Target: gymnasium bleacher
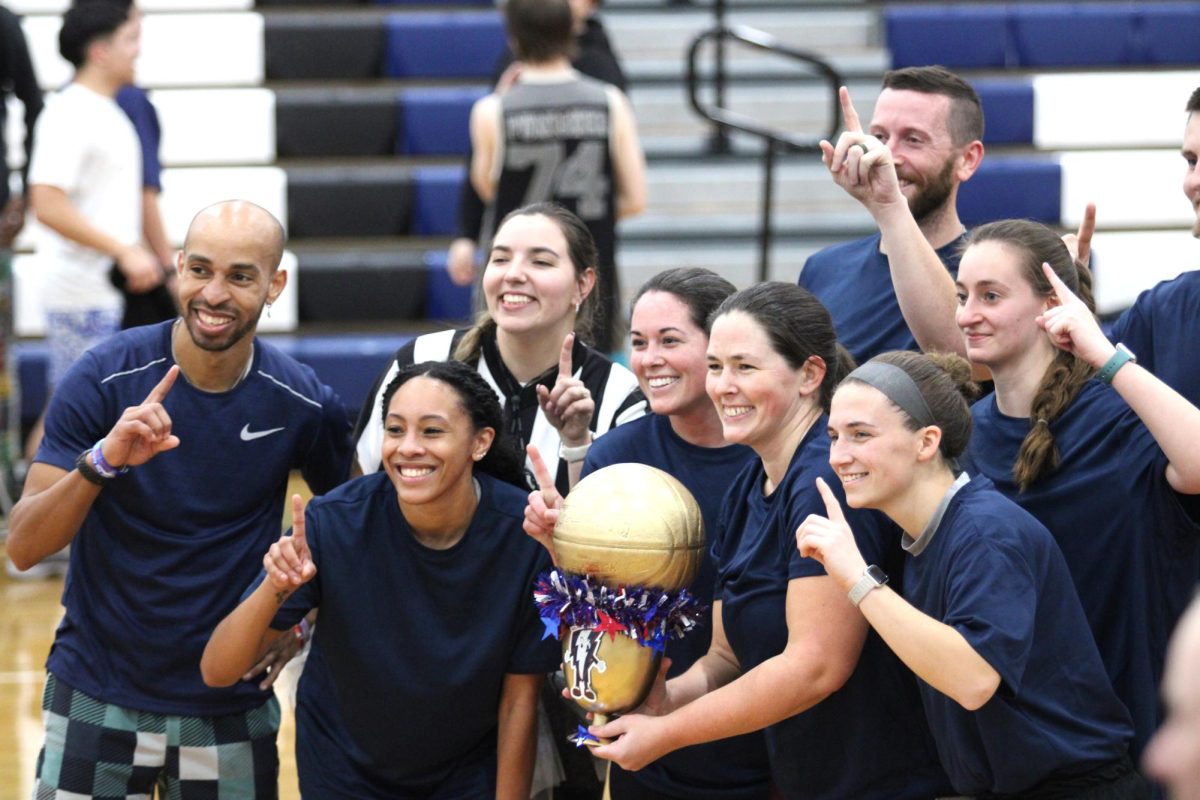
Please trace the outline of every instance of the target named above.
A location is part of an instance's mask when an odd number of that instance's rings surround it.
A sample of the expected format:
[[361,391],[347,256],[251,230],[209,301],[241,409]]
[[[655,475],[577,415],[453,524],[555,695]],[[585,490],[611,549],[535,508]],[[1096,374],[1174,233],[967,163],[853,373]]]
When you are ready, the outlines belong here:
[[[208,202],[241,195],[280,215],[289,229],[290,289],[262,328],[318,371],[355,410],[380,364],[410,333],[465,317],[470,297],[444,275],[445,248],[455,228],[470,105],[485,92],[504,39],[499,15],[489,0],[258,0],[141,0],[145,18],[139,81],[149,88],[163,123],[163,212],[171,238],[180,242],[190,215]],[[966,223],[1023,215],[1072,229],[1090,200],[1099,204],[1099,310],[1111,314],[1131,302],[1138,290],[1200,262],[1196,242],[1188,235],[1193,213],[1180,194],[1182,105],[1200,79],[1200,2],[887,3],[850,0],[729,0],[728,22],[756,27],[826,59],[843,75],[861,112],[870,113],[882,72],[892,66],[943,62],[975,83],[987,113],[987,159],[961,193],[960,211]],[[649,204],[645,215],[622,224],[621,270],[627,291],[661,268],[684,265],[711,266],[743,286],[754,280],[761,179],[760,144],[736,134],[727,153],[713,153],[711,132],[686,104],[683,55],[691,39],[714,22],[710,0],[668,5],[664,0],[607,0],[602,14],[631,82],[631,96],[648,159]],[[772,278],[794,280],[807,255],[825,245],[871,231],[870,216],[834,185],[815,155],[790,155],[778,163]],[[822,86],[781,59],[731,48],[729,105],[773,126],[811,133],[825,128],[828,98]],[[25,414],[36,414],[45,395],[34,255],[17,259],[17,317]],[[24,21],[41,82],[48,90],[69,79],[69,69],[56,52],[58,17],[68,0],[8,0]],[[19,143],[18,114],[10,114],[9,142]]]

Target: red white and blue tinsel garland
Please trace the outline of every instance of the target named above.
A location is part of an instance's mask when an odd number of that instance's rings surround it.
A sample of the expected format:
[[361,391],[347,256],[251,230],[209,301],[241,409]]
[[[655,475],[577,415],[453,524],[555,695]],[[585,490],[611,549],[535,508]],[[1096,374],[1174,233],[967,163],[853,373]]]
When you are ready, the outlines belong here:
[[707,606],[699,602],[686,588],[674,591],[641,587],[610,587],[588,577],[554,569],[539,576],[534,591],[534,599],[546,630],[542,638],[559,637],[559,626],[594,628],[614,636],[619,633],[629,636],[640,644],[662,652],[668,637],[681,638],[697,626]]

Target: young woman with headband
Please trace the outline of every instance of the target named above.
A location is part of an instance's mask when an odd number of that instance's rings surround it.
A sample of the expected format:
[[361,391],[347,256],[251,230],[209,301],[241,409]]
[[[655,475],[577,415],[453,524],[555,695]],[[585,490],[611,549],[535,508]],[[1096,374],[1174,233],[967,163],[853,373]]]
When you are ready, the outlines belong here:
[[1039,798],[1149,798],[1149,789],[1127,754],[1133,730],[1129,715],[1110,685],[1062,553],[1044,526],[997,490],[985,476],[969,476],[956,465],[971,435],[971,415],[960,389],[968,385],[970,366],[959,357],[893,352],[880,355],[848,375],[835,393],[829,418],[830,460],[850,507],[880,509],[902,528],[902,545],[907,553],[897,592],[887,586],[888,576],[862,558],[837,497],[822,481],[818,485],[827,510],[809,517],[796,532],[799,553],[818,559],[888,645],[919,678],[923,705],[942,760],[957,792],[968,796]]

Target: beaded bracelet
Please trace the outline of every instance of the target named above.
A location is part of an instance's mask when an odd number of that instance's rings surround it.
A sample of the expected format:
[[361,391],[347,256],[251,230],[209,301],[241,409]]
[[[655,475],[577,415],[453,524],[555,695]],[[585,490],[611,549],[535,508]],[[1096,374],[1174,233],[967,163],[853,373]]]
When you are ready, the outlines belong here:
[[105,459],[102,447],[105,440],[103,438],[96,442],[91,451],[92,457],[92,465],[100,476],[106,479],[112,479],[129,471],[129,466],[123,466],[119,468],[113,466]]

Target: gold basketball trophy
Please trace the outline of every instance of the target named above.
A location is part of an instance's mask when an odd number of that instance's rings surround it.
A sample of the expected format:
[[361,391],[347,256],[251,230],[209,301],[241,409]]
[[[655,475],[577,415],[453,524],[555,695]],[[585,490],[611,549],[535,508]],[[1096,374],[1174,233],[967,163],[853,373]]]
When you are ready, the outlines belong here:
[[[593,725],[603,725],[611,715],[630,711],[643,703],[656,678],[667,637],[680,637],[695,626],[702,609],[687,589],[700,569],[705,539],[702,514],[692,494],[669,473],[643,464],[626,463],[601,468],[578,483],[566,498],[553,534],[558,567],[540,578],[534,596],[547,632],[562,641],[564,674],[571,698],[593,714]],[[580,746],[601,743],[582,725],[572,739]]]

